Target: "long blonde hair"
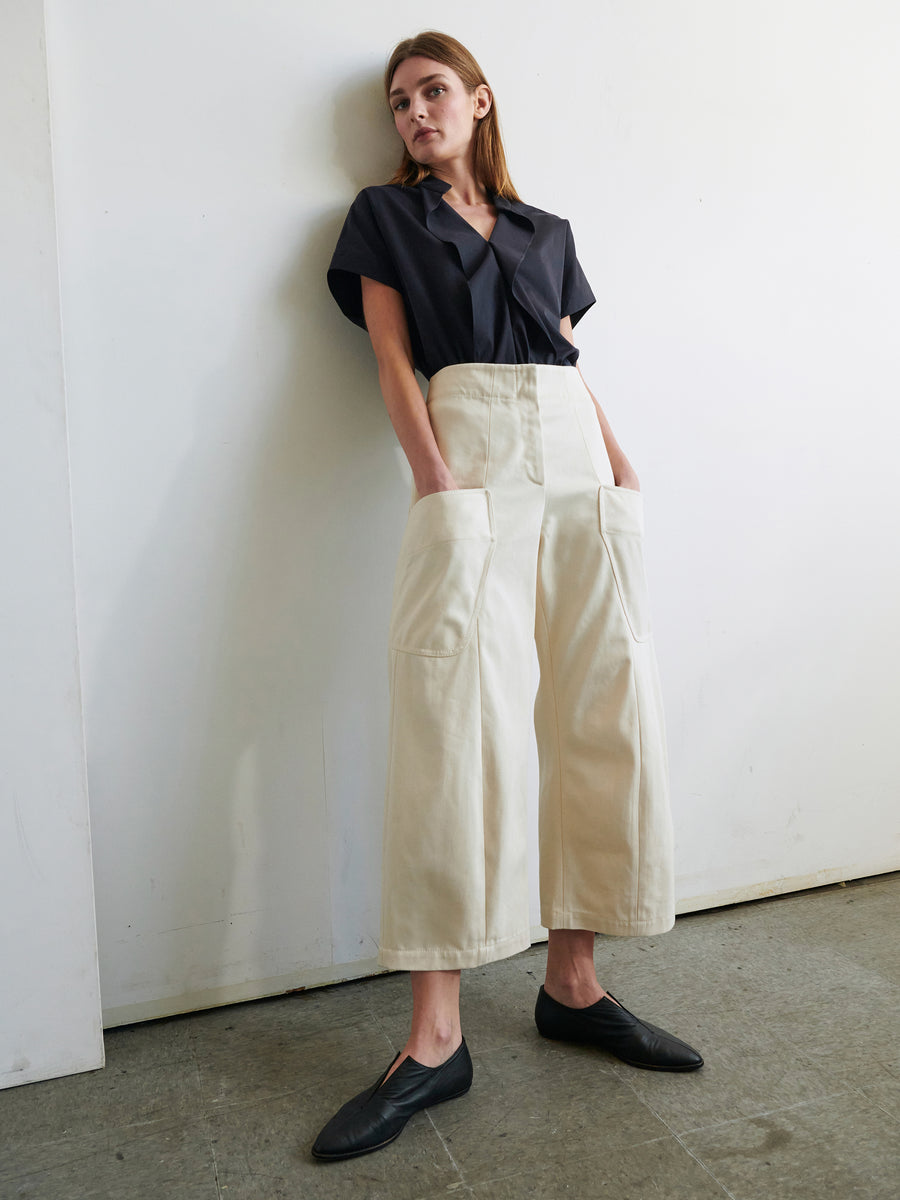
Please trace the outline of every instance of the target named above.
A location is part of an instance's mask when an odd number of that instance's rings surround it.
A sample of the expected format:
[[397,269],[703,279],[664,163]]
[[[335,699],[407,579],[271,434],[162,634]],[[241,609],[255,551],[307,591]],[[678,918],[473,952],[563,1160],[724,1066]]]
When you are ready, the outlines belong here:
[[[460,42],[448,35],[437,31],[424,31],[414,37],[403,40],[392,51],[386,67],[384,81],[386,97],[390,106],[390,87],[396,68],[407,59],[418,56],[435,60],[453,69],[469,92],[487,82],[483,72],[473,56]],[[512,200],[520,200],[510,178],[501,136],[496,104],[492,103],[490,110],[477,124],[474,134],[474,173],[479,182],[491,193]],[[430,174],[429,168],[414,161],[405,146],[402,161],[389,182],[414,187]]]

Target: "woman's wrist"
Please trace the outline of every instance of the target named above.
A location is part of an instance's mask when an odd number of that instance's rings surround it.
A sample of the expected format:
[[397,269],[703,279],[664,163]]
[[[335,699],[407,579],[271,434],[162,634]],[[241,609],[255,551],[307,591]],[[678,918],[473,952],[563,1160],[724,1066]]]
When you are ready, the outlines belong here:
[[623,456],[611,462],[615,485],[621,487],[636,491],[640,491],[639,480],[636,473],[630,463]]
[[433,468],[421,473],[414,473],[414,481],[417,493],[420,497],[437,491],[452,490],[457,489],[457,485],[446,465],[442,463],[441,467]]

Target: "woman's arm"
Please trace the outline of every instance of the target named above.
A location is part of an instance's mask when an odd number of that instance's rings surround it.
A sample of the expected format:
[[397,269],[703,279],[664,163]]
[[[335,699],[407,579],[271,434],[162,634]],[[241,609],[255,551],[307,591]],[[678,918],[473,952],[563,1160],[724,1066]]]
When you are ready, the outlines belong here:
[[378,365],[380,388],[394,429],[411,467],[416,489],[420,498],[431,492],[456,489],[457,485],[439,451],[423,397],[415,377],[410,337],[402,297],[395,289],[366,277],[361,277],[362,296],[364,315]]
[[[616,485],[634,490],[639,490],[639,481],[636,473],[615,438],[607,419],[596,398],[590,390],[585,381],[585,386],[595,406]],[[573,331],[570,317],[566,316],[561,319],[560,332],[574,345]],[[580,367],[576,365],[581,375]]]

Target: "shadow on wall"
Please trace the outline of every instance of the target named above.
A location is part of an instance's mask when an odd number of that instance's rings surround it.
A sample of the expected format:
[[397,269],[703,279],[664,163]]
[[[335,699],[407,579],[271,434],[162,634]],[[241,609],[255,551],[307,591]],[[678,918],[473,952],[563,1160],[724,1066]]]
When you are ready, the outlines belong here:
[[382,76],[368,72],[349,81],[337,94],[334,101],[333,142],[334,148],[333,163],[353,187],[354,194],[363,187],[387,181],[399,163],[402,155],[402,143],[393,125],[393,119],[385,97]]
[[160,1014],[208,989],[374,956],[378,929],[380,845],[387,734],[387,635],[392,577],[408,502],[404,460],[381,398],[369,338],[344,319],[327,290],[325,273],[348,205],[360,187],[389,178],[401,149],[384,102],[380,77],[369,74],[351,81],[334,99],[334,161],[349,183],[341,207],[313,221],[262,311],[256,303],[218,334],[226,355],[192,400],[193,435],[106,627],[106,651],[96,661],[90,705],[106,758],[90,764],[105,816],[96,880],[105,1005],[114,1007],[172,997]]

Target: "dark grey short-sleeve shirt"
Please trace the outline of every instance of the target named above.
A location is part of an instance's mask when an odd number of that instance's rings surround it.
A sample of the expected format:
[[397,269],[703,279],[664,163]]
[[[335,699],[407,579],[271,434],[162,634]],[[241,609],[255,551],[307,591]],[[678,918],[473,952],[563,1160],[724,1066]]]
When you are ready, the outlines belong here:
[[579,353],[558,330],[564,315],[576,323],[596,300],[576,256],[571,228],[566,220],[521,202],[492,196],[498,219],[487,240],[442,198],[451,185],[430,175],[417,186],[382,185],[363,188],[350,207],[327,273],[329,289],[347,317],[364,329],[360,276],[366,276],[396,289],[403,296],[416,367],[428,378],[445,366],[461,362],[575,364]]

